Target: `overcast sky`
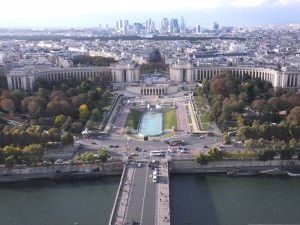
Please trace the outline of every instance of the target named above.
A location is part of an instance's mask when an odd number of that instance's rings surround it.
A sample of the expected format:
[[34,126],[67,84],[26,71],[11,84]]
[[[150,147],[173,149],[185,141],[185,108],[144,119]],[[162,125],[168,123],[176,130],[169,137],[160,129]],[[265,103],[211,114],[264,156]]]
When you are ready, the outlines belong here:
[[183,0],[179,1],[173,0],[104,0],[38,0],[1,0],[0,23],[0,27],[97,27],[100,23],[103,27],[107,24],[114,26],[117,19],[128,19],[129,23],[140,22],[144,23],[146,19],[150,18],[155,21],[157,26],[162,18],[176,18],[180,19],[182,15],[186,20],[188,26],[193,26],[197,24],[204,26],[211,26],[215,21],[222,25],[252,25],[274,23],[279,23],[293,21],[300,21],[300,0]]

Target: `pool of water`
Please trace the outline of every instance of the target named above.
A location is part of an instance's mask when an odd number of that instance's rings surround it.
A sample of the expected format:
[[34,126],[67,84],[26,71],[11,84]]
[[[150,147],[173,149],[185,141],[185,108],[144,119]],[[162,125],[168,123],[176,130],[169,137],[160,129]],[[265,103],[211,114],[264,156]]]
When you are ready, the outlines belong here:
[[157,112],[145,112],[142,117],[140,124],[139,131],[139,133],[145,136],[153,136],[161,134],[163,131],[163,113]]

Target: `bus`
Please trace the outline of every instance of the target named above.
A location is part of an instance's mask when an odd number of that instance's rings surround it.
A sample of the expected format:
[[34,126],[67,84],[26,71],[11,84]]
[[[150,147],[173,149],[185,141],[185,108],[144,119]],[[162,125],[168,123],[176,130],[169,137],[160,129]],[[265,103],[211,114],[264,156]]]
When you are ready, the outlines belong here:
[[150,151],[150,156],[164,156],[165,155],[165,151],[161,150],[157,151]]
[[170,140],[169,143],[170,146],[173,146],[184,145],[184,141],[182,140]]
[[152,178],[153,176],[153,182],[155,182],[156,184],[157,180],[157,170],[154,170],[153,174]]

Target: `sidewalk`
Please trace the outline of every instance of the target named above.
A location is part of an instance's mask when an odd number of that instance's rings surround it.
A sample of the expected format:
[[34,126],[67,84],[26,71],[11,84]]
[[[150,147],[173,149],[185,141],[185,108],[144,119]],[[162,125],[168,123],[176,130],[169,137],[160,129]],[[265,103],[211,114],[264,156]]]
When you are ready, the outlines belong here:
[[127,209],[129,197],[131,189],[131,185],[134,171],[133,167],[129,165],[126,169],[128,171],[124,173],[123,181],[121,185],[120,183],[120,188],[118,193],[117,194],[117,198],[115,210],[114,215],[112,218],[111,224],[109,225],[121,225],[125,224],[126,220]]
[[170,211],[169,190],[169,180],[168,165],[166,160],[165,160],[160,163],[159,168],[159,177],[157,201],[157,225],[170,225]]

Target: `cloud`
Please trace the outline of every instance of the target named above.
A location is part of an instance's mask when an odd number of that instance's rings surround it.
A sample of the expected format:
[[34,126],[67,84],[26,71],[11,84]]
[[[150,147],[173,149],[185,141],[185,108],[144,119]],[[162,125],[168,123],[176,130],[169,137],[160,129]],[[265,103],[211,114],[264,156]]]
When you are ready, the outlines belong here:
[[197,12],[197,16],[199,16],[199,20],[203,20],[202,14],[208,12],[212,14],[208,17],[217,17],[209,10],[215,10],[214,12],[219,10],[219,14],[224,14],[228,11],[233,12],[233,10],[246,9],[255,10],[262,6],[276,6],[281,7],[286,6],[286,8],[291,6],[296,10],[296,3],[300,3],[300,0],[187,0],[179,2],[172,0],[126,0],[110,0],[106,1],[102,0],[86,0],[82,1],[66,0],[2,0],[1,5],[0,22],[0,26],[7,26],[11,24],[17,25],[22,24],[32,24],[33,22],[44,21],[51,25],[53,21],[59,21],[72,24],[80,22],[88,17],[93,17],[92,21],[98,18],[105,18],[105,20],[113,20],[122,19],[122,17],[142,19],[146,17],[153,17],[181,15],[187,16],[192,12]]

